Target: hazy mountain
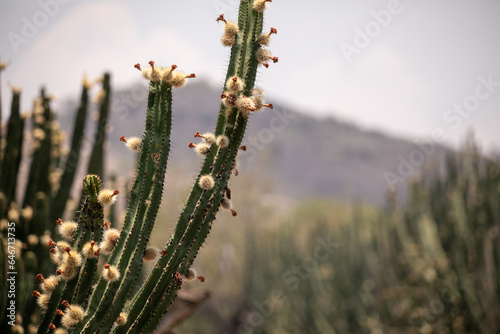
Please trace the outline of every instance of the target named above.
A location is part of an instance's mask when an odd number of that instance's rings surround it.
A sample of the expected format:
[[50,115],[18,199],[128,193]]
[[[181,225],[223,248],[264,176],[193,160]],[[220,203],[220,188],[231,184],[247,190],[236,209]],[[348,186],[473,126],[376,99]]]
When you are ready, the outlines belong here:
[[[342,122],[331,118],[319,119],[307,116],[307,110],[298,110],[292,105],[283,104],[268,97],[275,106],[274,110],[266,109],[251,116],[244,143],[248,150],[240,155],[240,172],[251,171],[256,175],[261,175],[273,181],[275,193],[294,198],[319,197],[331,197],[349,200],[361,200],[377,204],[382,204],[390,182],[401,189],[417,171],[420,164],[443,159],[445,148],[427,144],[421,149],[417,144],[385,135],[379,132],[363,130],[354,125]],[[186,177],[193,177],[201,161],[187,145],[198,140],[193,137],[197,130],[201,133],[213,131],[218,111],[221,91],[203,82],[192,81],[187,87],[174,91],[174,112],[172,136],[172,152],[168,168],[186,171]],[[144,125],[147,86],[145,82],[127,89],[113,91],[113,112],[110,123],[108,155],[109,170],[125,176],[133,165],[132,156],[117,139],[121,136],[140,136]],[[75,103],[66,103],[62,105],[63,112],[62,123],[67,125]],[[93,132],[90,128],[86,138],[92,138]]]

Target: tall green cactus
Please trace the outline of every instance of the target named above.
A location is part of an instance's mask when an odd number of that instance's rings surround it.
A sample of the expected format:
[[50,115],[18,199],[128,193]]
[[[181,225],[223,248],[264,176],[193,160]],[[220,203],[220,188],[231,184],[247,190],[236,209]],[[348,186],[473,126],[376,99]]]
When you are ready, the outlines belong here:
[[[261,91],[254,88],[258,65],[268,66],[268,61],[278,62],[266,49],[274,29],[269,34],[262,34],[263,16],[268,0],[243,0],[240,4],[238,24],[227,21],[222,14],[217,20],[225,22],[222,44],[231,47],[231,56],[214,134],[194,135],[203,138],[203,143],[191,144],[205,159],[172,235],[165,245],[148,277],[133,296],[144,257],[148,251],[148,242],[161,202],[170,148],[170,136],[172,124],[172,89],[185,85],[186,79],[196,77],[178,72],[176,64],[162,69],[151,62],[147,69],[141,71],[140,64],[135,65],[150,82],[143,139],[120,137],[131,150],[138,152],[136,174],[129,197],[124,223],[120,233],[104,221],[103,206],[111,204],[119,192],[102,188],[97,176],[87,176],[84,181],[84,193],[77,223],[59,221],[59,231],[70,243],[50,241],[59,267],[52,279],[60,283],[47,291],[46,282],[40,286],[41,292],[33,292],[44,311],[38,332],[47,333],[52,330],[80,333],[113,332],[118,333],[153,332],[181,288],[183,280],[196,277],[203,282],[203,276],[196,276],[190,267],[209,233],[216,215],[222,205],[236,215],[230,207],[227,187],[230,177],[235,171],[236,162],[250,113],[272,105],[264,104]],[[101,108],[101,115],[97,132],[104,133],[109,105],[109,76],[105,76],[103,83],[105,95]],[[102,176],[102,140],[99,145],[95,144],[88,171]],[[98,254],[106,256],[104,267],[97,267]],[[63,199],[64,193],[55,197]],[[61,305],[67,307],[63,313]]]
[[[7,127],[5,146],[0,173],[0,188],[5,197],[5,210],[9,207],[11,202],[15,202],[16,181],[21,160],[24,129],[24,119],[20,113],[20,98],[21,92],[17,89],[13,89],[12,96],[11,112]],[[1,212],[1,216],[5,216],[6,211]]]
[[[90,82],[84,80],[82,87],[81,97],[75,120],[70,149],[65,162],[63,174],[62,174],[59,188],[54,197],[51,208],[51,220],[53,221],[63,216],[64,211],[71,189],[80,159],[81,154],[80,153],[84,132],[89,103],[89,90],[91,86]],[[103,119],[107,119],[107,117],[102,116]]]

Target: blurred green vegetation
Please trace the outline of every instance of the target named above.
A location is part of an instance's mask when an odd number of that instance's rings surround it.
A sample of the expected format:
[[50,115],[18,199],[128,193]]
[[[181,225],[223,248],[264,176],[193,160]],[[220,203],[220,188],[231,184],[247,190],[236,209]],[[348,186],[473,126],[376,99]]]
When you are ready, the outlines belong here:
[[[359,203],[344,203],[321,199],[290,203],[273,196],[269,181],[245,171],[232,183],[234,206],[238,214],[236,219],[225,213],[220,214],[210,241],[194,265],[207,279],[204,285],[188,285],[182,289],[209,289],[212,297],[195,315],[180,326],[179,332],[186,333],[487,333],[498,333],[500,329],[500,240],[498,234],[500,223],[500,170],[498,160],[483,156],[471,140],[461,151],[448,157],[445,174],[435,169],[426,170],[420,179],[411,180],[407,203],[398,203],[394,193],[387,194],[387,206],[382,209]],[[168,223],[169,208],[164,208],[164,218]]]

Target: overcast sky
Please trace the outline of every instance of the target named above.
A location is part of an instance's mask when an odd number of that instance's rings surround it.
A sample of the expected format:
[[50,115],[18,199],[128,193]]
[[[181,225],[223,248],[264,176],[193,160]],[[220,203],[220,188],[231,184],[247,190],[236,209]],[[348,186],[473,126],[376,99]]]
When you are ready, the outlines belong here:
[[[270,95],[290,106],[304,107],[310,114],[331,115],[360,125],[364,128],[382,130],[394,135],[429,140],[436,131],[446,136],[442,143],[455,146],[471,128],[484,148],[500,148],[500,0],[429,0],[313,1],[273,0],[266,14],[265,28],[274,27],[279,29],[271,44],[271,50],[280,62],[260,71],[259,84]],[[176,64],[183,70],[218,85],[222,83],[230,51],[219,44],[223,24],[214,21],[221,12],[229,19],[236,19],[237,0],[150,1],[62,0],[22,1],[0,0],[0,58],[9,62],[10,66],[3,74],[4,111],[10,99],[5,84],[23,87],[23,109],[27,109],[41,84],[45,84],[50,92],[64,98],[79,93],[81,76],[97,77],[107,70],[112,71],[114,88],[124,87],[138,80],[139,74],[131,65],[155,60],[158,65]]]

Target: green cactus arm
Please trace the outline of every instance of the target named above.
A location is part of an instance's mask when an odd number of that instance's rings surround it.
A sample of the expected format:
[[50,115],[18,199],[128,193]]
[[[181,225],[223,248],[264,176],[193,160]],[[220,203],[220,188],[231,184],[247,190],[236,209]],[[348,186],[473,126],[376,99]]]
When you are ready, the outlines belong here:
[[64,282],[60,282],[52,293],[49,303],[42,317],[37,333],[42,334],[49,334],[49,326],[54,320],[56,315],[56,311],[59,307],[62,299],[60,298],[63,292],[65,286]]
[[84,134],[86,116],[87,116],[89,100],[89,93],[88,95],[89,86],[84,82],[82,86],[82,93],[73,129],[70,151],[66,158],[63,175],[62,174],[59,188],[52,202],[51,209],[51,221],[54,221],[59,218],[62,218],[71,189],[77,169],[80,158],[80,154],[81,146]]
[[[13,90],[12,95],[11,114],[7,125],[6,138],[6,144],[1,165],[0,174],[0,190],[5,194],[5,210],[7,210],[11,202],[15,202],[16,184],[22,153],[24,133],[24,120],[20,114],[20,99],[21,93],[17,90]],[[6,212],[0,212],[0,216],[4,216]]]
[[[76,234],[71,243],[71,248],[80,252],[84,243],[90,240],[93,231],[102,229],[103,219],[103,210],[102,206],[97,199],[97,195],[101,188],[101,182],[98,176],[94,175],[87,175],[83,181],[83,187],[85,196],[78,221],[78,229]],[[58,323],[60,317],[55,314],[56,310],[61,304],[62,300],[67,300],[71,303],[76,298],[78,298],[78,288],[86,284],[87,276],[83,273],[89,268],[85,263],[80,267],[76,277],[67,281],[62,280],[57,286],[51,296],[48,308],[45,312],[37,333],[48,333],[50,323]]]
[[[137,245],[133,247],[128,247],[118,250],[121,254],[119,259],[118,266],[122,275],[120,280],[110,283],[106,289],[101,300],[113,300],[114,307],[102,303],[97,308],[93,319],[99,319],[100,321],[89,320],[84,331],[91,332],[96,331],[96,326],[100,326],[101,330],[106,331],[113,323],[125,303],[127,295],[135,282],[142,262],[142,255],[146,247],[157,213],[160,204],[163,186],[163,181],[169,152],[171,125],[171,102],[172,96],[171,87],[162,81],[152,88],[161,90],[155,98],[155,107],[149,110],[155,114],[150,116],[154,119],[152,140],[149,149],[148,162],[146,167],[148,178],[144,182],[137,214],[131,231],[127,234],[125,244]],[[153,159],[153,155],[160,154],[158,158]],[[112,299],[115,294],[116,298]]]
[[110,74],[105,72],[102,83],[102,87],[104,94],[99,102],[99,118],[94,139],[93,147],[88,166],[87,173],[99,175],[104,180],[104,144],[106,136],[106,129],[110,111],[109,112],[111,90],[110,85]]
[[[42,88],[40,96],[40,105],[34,108],[33,118],[34,122],[34,131],[38,131],[43,134],[43,138],[38,139],[35,151],[33,153],[33,157],[29,172],[28,181],[25,190],[23,203],[23,207],[29,206],[33,207],[34,205],[36,193],[39,191],[46,193],[51,198],[50,189],[49,174],[51,143],[51,131],[52,114],[50,106],[50,98],[46,96],[44,88],[43,90]],[[43,122],[38,121],[39,117],[43,118]],[[37,109],[41,109],[41,111],[37,111]],[[29,231],[29,227],[25,228]]]
[[[94,283],[98,280],[98,257],[94,258],[85,258],[82,267],[83,269],[80,273],[80,277],[73,296],[73,301],[77,304],[85,308],[87,307],[88,299],[92,292],[92,287]],[[102,229],[97,229],[92,233],[91,239],[97,243],[101,242],[102,234]]]
[[24,264],[24,274],[19,286],[20,293],[15,297],[21,306],[19,313],[23,315],[22,323],[25,328],[31,321],[30,316],[36,307],[36,303],[30,292],[34,291],[35,283],[34,278],[37,270],[39,270],[38,260],[36,255],[33,251],[28,251],[23,254],[22,259],[18,259]]

